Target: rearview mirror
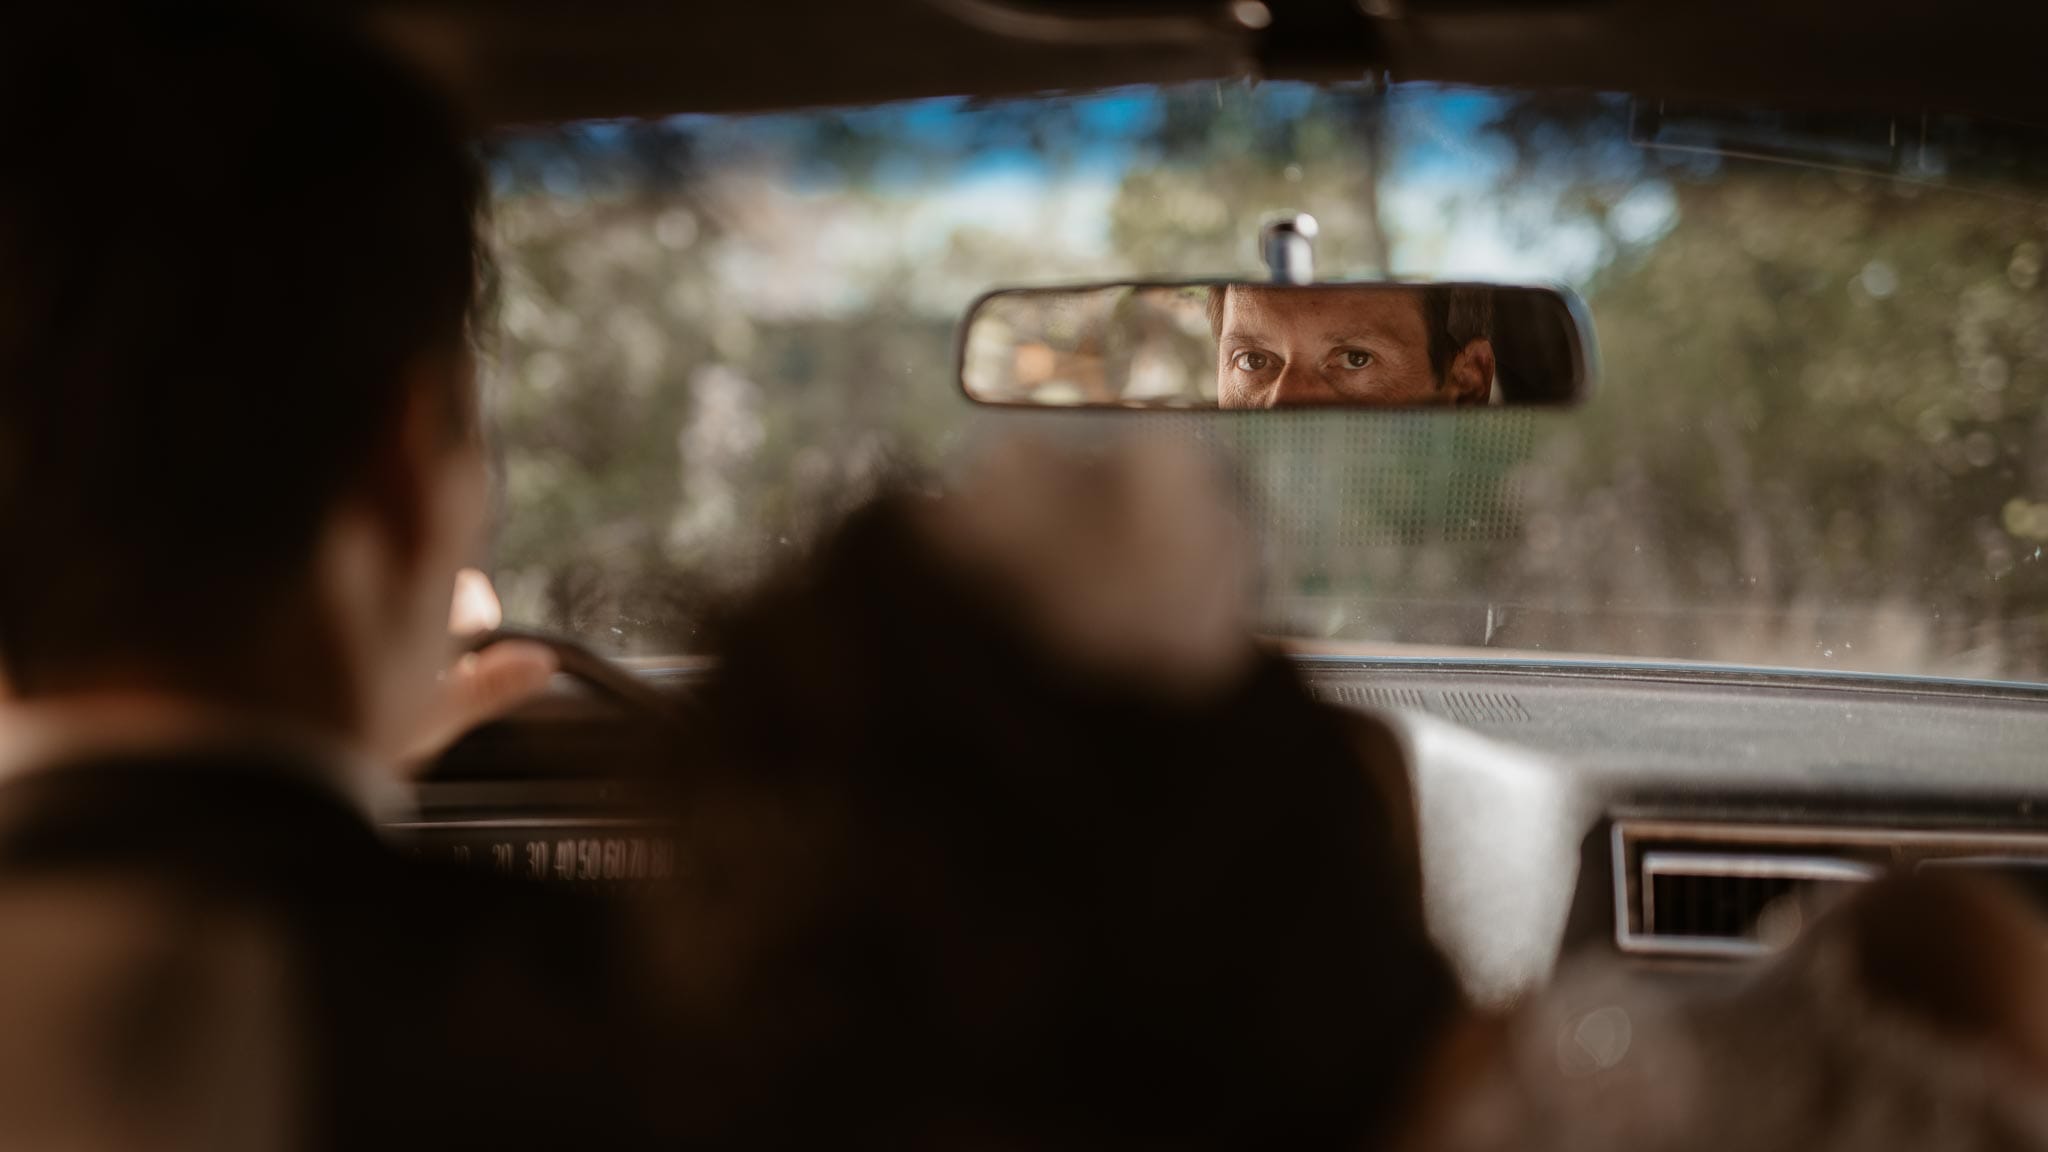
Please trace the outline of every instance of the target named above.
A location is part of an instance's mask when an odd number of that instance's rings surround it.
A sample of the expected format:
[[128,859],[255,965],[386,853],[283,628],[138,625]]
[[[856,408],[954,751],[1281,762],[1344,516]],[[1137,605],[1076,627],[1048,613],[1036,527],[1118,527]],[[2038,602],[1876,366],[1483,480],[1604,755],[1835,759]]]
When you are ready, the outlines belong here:
[[1554,406],[1574,404],[1586,394],[1595,361],[1592,330],[1577,299],[1561,289],[1475,284],[1206,282],[1202,283],[1131,283],[999,290],[979,298],[965,320],[959,372],[966,395],[978,403],[1009,406],[1216,409],[1299,407],[1414,408],[1493,405]]

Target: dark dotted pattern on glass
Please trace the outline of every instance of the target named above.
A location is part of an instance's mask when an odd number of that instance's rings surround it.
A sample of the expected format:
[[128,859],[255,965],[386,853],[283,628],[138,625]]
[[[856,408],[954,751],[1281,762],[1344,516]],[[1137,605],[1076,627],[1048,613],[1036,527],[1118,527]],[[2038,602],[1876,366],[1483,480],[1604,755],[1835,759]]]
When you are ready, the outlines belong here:
[[1451,413],[1335,413],[1319,412],[1193,415],[1167,423],[1227,449],[1246,470],[1261,528],[1299,556],[1337,559],[1358,548],[1499,542],[1515,539],[1521,526],[1520,466],[1529,456],[1534,438],[1532,417],[1525,412],[1487,411]]

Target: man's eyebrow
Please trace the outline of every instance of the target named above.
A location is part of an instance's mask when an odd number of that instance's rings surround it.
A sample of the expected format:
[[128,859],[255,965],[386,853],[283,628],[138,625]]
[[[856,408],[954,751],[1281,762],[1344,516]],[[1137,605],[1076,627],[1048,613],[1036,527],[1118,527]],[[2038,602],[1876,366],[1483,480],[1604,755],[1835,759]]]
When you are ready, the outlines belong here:
[[1322,336],[1322,342],[1332,345],[1361,342],[1398,342],[1396,336],[1383,325],[1354,324],[1344,329],[1326,331]]

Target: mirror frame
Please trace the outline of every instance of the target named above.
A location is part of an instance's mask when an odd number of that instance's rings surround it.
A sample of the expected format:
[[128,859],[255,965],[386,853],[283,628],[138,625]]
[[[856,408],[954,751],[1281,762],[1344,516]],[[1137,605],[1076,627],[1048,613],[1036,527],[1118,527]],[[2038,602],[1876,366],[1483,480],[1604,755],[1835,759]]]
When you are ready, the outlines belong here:
[[1563,300],[1570,323],[1572,367],[1581,387],[1571,403],[1483,406],[1443,409],[1449,412],[1467,411],[1536,410],[1566,411],[1583,405],[1597,390],[1600,374],[1599,342],[1590,309],[1577,291],[1562,282],[1511,282],[1413,279],[1280,281],[1235,276],[1170,280],[1117,280],[1061,284],[1000,286],[977,294],[968,305],[956,327],[953,372],[956,389],[969,404],[981,408],[1048,413],[1152,413],[1248,415],[1309,412],[1392,413],[1432,411],[1421,407],[1375,407],[1364,405],[1295,406],[1268,409],[1175,407],[1137,404],[1045,404],[976,398],[967,384],[968,339],[974,318],[991,299],[1006,296],[1093,292],[1121,288],[1189,289],[1228,286],[1327,288],[1331,287],[1456,288],[1547,292]]

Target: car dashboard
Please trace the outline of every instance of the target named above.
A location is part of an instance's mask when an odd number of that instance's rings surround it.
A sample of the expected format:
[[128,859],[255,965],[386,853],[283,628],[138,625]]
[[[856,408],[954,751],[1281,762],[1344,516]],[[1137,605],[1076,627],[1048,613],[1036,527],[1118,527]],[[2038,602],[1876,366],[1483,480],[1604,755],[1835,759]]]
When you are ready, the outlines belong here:
[[[1413,787],[1428,925],[1476,1002],[1502,1004],[1543,983],[1563,957],[1596,952],[1672,972],[1728,973],[1784,944],[1836,897],[1891,871],[1962,867],[1997,873],[2034,892],[2048,876],[2048,814],[2037,804],[2048,737],[2048,690],[2021,685],[1663,666],[1298,657],[1296,666],[1317,699],[1376,724]],[[465,738],[417,787],[417,809],[389,829],[412,852],[591,892],[630,891],[674,875],[678,851],[671,831],[650,815],[675,767],[604,702],[563,683],[523,712]],[[685,697],[714,673],[703,667],[642,672],[661,690]]]

